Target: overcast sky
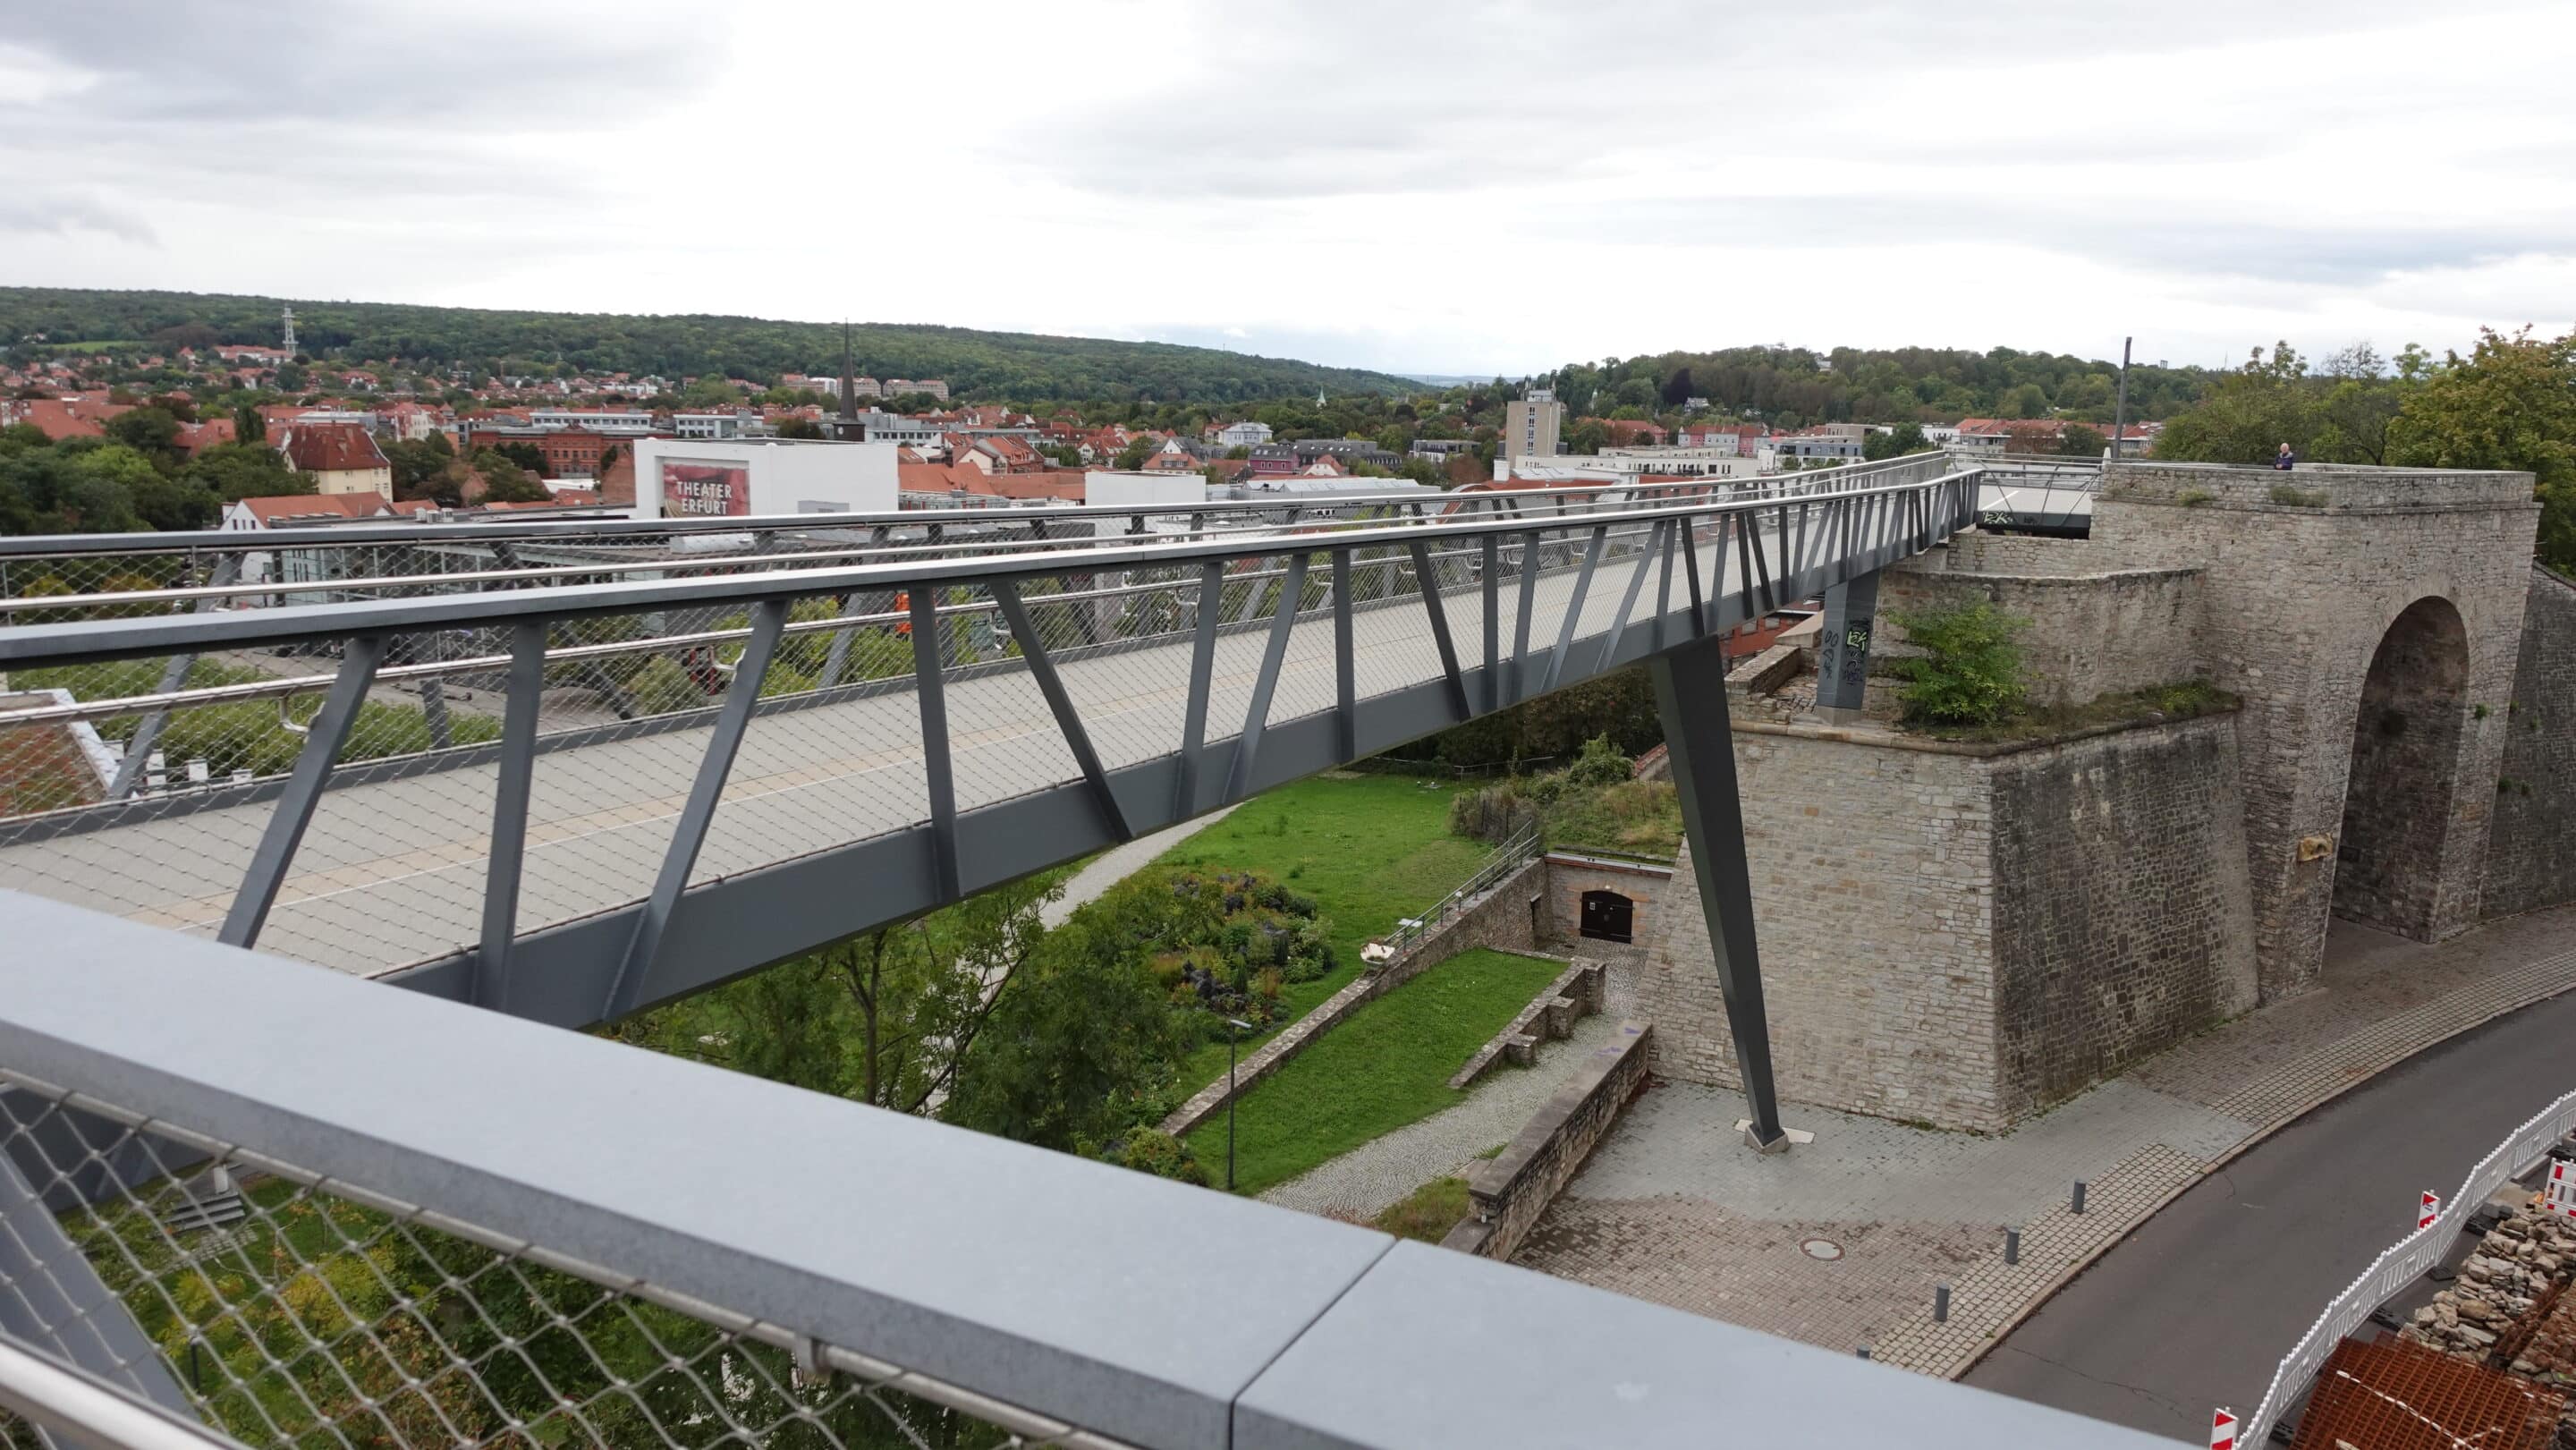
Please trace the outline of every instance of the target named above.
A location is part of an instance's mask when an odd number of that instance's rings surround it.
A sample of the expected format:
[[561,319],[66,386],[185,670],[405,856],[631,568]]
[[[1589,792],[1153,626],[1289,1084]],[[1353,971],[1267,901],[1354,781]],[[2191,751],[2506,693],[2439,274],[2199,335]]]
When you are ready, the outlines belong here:
[[1183,341],[1399,371],[1521,374],[1577,359],[1740,344],[2018,346],[2114,357],[2128,332],[2145,360],[2217,363],[2279,336],[2318,351],[2358,338],[2466,347],[2480,323],[2566,328],[2576,307],[2576,111],[2565,92],[2576,5],[2376,0],[2180,0],[2122,8],[2047,0],[1485,3],[1349,0],[654,4],[75,1],[9,5],[0,73],[0,281],[515,307],[862,319]]

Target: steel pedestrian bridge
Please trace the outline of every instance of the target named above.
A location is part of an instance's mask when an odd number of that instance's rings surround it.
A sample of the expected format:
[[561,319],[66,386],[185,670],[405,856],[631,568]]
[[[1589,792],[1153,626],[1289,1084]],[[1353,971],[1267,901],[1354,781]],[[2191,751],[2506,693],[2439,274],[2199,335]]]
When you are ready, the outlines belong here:
[[1932,455],[1771,480],[1244,503],[1172,511],[992,510],[671,523],[337,528],[242,537],[5,541],[0,564],[0,1122],[0,1405],[79,1444],[1028,1444],[1200,1447],[1703,1443],[2149,1445],[2143,1438],[1475,1259],[554,1029],[593,1025],[1621,666],[1653,672],[1758,1139],[1778,1138],[1722,681],[1725,632],[1939,544],[1996,504],[1987,469]]

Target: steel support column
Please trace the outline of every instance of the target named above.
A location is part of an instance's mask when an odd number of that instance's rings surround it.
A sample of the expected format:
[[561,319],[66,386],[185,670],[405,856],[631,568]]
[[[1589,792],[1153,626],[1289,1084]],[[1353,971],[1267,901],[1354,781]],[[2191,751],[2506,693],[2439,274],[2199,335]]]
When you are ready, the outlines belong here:
[[1880,574],[1876,570],[1828,587],[1824,596],[1824,618],[1819,639],[1817,707],[1833,716],[1862,710]]
[[1124,843],[1134,837],[1078,712],[1032,622],[1016,583],[1003,578],[992,582],[991,593],[1022,650],[1023,661],[1042,694],[1111,834]]
[[1721,638],[1707,638],[1654,657],[1649,663],[1719,984],[1751,1119],[1747,1141],[1764,1152],[1786,1147],[1787,1140],[1779,1121],[1725,683],[1726,664]]
[[1237,743],[1222,797],[1225,803],[1237,802],[1250,793],[1254,765],[1267,724],[1273,693],[1280,673],[1295,617],[1302,600],[1310,556],[1302,553],[1291,556],[1263,657],[1248,706],[1243,729]]
[[1408,545],[1415,567],[1427,618],[1441,663],[1451,708],[1456,720],[1462,723],[1472,715],[1445,610],[1438,578],[1426,544],[1413,540]]

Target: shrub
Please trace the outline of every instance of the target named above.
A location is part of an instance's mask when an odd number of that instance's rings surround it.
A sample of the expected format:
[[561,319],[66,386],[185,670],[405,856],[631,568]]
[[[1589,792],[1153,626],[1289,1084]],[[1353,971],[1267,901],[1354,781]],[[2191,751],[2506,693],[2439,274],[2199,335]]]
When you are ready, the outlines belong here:
[[2184,490],[2177,495],[2177,502],[2184,507],[2198,507],[2210,503],[2215,497],[2210,491],[2196,488]]
[[1172,1135],[1149,1129],[1137,1129],[1100,1155],[1104,1160],[1133,1170],[1205,1187],[1211,1184],[1211,1177],[1182,1141]]
[[2327,497],[2322,491],[2304,491],[2287,484],[2276,484],[2271,488],[2269,496],[2273,504],[2291,507],[2311,508],[2322,507],[2327,503]]
[[1911,681],[1902,694],[1905,720],[1937,725],[1983,725],[1995,723],[2020,705],[2026,694],[2017,636],[2028,621],[2003,613],[1986,601],[1919,611],[1895,611],[1891,616],[1913,644],[1927,652],[1923,656],[1897,658],[1894,667]]

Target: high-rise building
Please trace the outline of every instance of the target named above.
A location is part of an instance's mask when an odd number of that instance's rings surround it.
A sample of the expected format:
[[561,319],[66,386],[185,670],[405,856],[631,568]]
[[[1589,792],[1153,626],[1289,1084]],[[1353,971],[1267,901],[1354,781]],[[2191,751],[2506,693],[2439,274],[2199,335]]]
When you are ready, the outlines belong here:
[[1535,456],[1554,455],[1560,452],[1560,436],[1564,415],[1563,405],[1556,401],[1551,390],[1534,388],[1527,391],[1526,398],[1508,403],[1501,451],[1508,456]]

